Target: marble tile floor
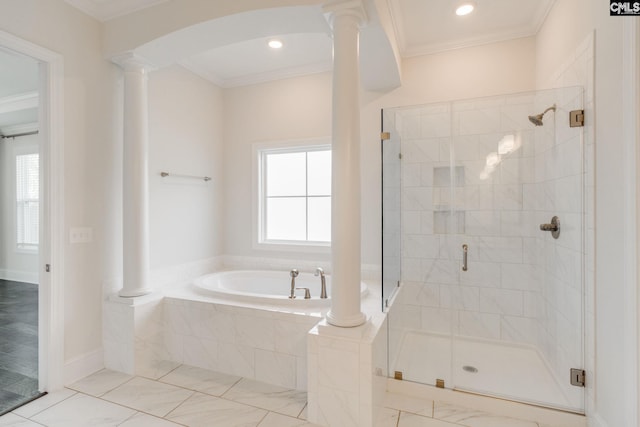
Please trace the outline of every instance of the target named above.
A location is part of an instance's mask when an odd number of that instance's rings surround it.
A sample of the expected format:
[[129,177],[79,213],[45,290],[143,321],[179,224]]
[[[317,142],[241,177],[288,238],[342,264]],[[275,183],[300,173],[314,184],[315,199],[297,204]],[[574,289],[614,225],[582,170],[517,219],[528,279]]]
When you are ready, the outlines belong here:
[[9,411],[13,408],[30,400],[39,395],[38,386],[38,286],[34,284],[24,283],[5,280],[0,280],[0,414]]
[[[183,365],[157,380],[128,375],[107,370],[100,371],[71,385],[63,390],[49,394],[0,417],[0,427],[36,427],[41,426],[58,427],[113,426],[136,427],[205,426],[236,427],[313,427],[318,425],[306,421],[306,393],[270,385],[247,379]],[[388,393],[375,427],[553,427],[529,421],[495,415],[442,402]]]

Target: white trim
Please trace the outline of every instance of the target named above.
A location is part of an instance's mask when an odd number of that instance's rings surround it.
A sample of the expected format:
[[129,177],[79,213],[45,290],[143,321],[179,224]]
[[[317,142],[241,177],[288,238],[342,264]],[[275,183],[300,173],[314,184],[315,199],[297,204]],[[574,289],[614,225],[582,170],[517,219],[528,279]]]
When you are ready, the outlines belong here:
[[0,269],[0,279],[5,280],[26,283],[38,285],[39,277],[38,272],[25,271],[17,270],[4,269]]
[[6,126],[0,128],[0,132],[5,135],[9,135],[23,133],[38,131],[39,127],[37,121],[32,123],[28,123],[16,125]]
[[105,22],[137,11],[155,6],[166,2],[169,0],[123,0],[113,1],[85,0],[64,0],[70,5],[80,10],[86,14],[102,22]]
[[331,71],[333,65],[331,60],[293,67],[290,67],[273,71],[269,71],[237,77],[223,79],[207,68],[189,59],[184,59],[179,62],[180,65],[199,76],[222,88],[232,88],[264,83],[277,80],[293,78],[316,74],[325,73]]
[[[11,226],[14,252],[20,254],[36,256],[39,254],[40,242],[41,236],[38,236],[38,242],[35,244],[30,244],[18,241],[18,202],[17,185],[18,179],[17,160],[18,156],[37,154],[39,165],[41,161],[39,148],[41,143],[36,139],[28,140],[24,141],[21,140],[19,144],[12,144],[10,156],[11,158],[10,174],[11,174],[10,184],[12,188],[12,199],[13,209],[12,222]],[[39,169],[38,176],[39,182],[42,182],[42,174]],[[40,205],[40,194],[37,201]],[[40,208],[39,215],[41,216]]]
[[312,149],[316,147],[324,149],[324,147],[331,147],[331,137],[322,137],[320,138],[301,139],[280,141],[262,142],[252,144],[252,247],[256,250],[287,252],[310,253],[329,254],[331,251],[331,243],[325,243],[307,242],[303,241],[299,242],[285,241],[281,242],[273,241],[266,242],[262,240],[262,230],[263,226],[262,221],[263,216],[262,212],[263,208],[262,195],[263,191],[262,186],[262,164],[261,153],[266,150],[281,150],[285,152],[299,148],[305,148]]
[[589,419],[588,423],[589,427],[608,427],[608,424],[601,418],[599,414],[594,414],[589,417]]
[[79,356],[65,363],[64,368],[64,381],[65,385],[73,384],[77,381],[103,369],[104,369],[104,351],[102,347],[93,351]]
[[29,109],[33,109],[38,108],[39,102],[39,97],[37,92],[29,92],[18,95],[14,95],[0,98],[0,113],[6,113],[24,110]]
[[40,62],[39,118],[41,135],[42,207],[41,250],[40,271],[44,272],[44,264],[51,264],[51,272],[47,274],[39,274],[40,291],[39,302],[39,389],[45,391],[53,391],[63,387],[64,348],[64,194],[63,178],[64,142],[63,112],[64,104],[63,96],[64,84],[63,57],[59,54],[0,30],[0,46],[32,57]]
[[532,21],[521,28],[501,31],[496,31],[486,34],[446,42],[426,43],[413,45],[409,45],[404,36],[404,24],[399,0],[387,0],[387,7],[391,16],[392,24],[398,47],[403,58],[407,58],[444,52],[458,49],[474,47],[489,44],[536,36],[554,5],[556,1],[550,1],[545,8],[539,8]]
[[638,144],[640,140],[638,113],[640,113],[640,73],[639,60],[638,25],[636,19],[622,19],[622,85],[624,89],[622,97],[622,123],[624,158],[623,172],[624,178],[622,191],[624,192],[623,220],[624,234],[630,237],[624,240],[624,256],[623,260],[624,272],[624,292],[625,296],[623,338],[624,346],[621,352],[624,356],[625,372],[628,379],[621,387],[621,398],[623,402],[625,425],[637,425],[640,420],[638,409],[640,379],[638,365],[639,346],[640,342],[638,321],[640,306],[638,300],[638,231],[638,204],[640,197],[638,182]]

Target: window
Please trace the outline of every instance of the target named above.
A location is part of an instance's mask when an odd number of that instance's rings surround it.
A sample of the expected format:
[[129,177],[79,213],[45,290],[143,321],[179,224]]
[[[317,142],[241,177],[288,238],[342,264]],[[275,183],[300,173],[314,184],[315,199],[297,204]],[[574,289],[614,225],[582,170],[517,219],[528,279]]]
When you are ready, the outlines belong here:
[[331,238],[331,151],[328,145],[317,146],[275,148],[258,150],[260,169],[260,184],[259,243],[329,246]]
[[27,251],[37,251],[39,242],[39,154],[34,153],[16,155],[16,235],[17,249]]

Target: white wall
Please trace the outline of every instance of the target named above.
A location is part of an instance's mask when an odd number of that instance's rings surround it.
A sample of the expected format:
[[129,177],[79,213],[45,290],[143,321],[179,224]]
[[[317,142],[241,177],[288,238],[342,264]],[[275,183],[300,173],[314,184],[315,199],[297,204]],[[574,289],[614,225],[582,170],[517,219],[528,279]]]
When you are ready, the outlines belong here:
[[253,249],[252,186],[252,143],[331,137],[331,74],[323,73],[308,76],[255,85],[224,90],[224,133],[225,149],[224,153],[225,211],[225,254],[237,256],[271,257],[322,260],[329,260],[329,254],[306,254],[302,251],[296,252],[269,251]]
[[119,224],[121,192],[118,125],[113,120],[117,98],[116,67],[104,60],[101,53],[101,24],[61,1],[41,0],[0,0],[0,29],[62,55],[64,59],[64,164],[65,194],[64,206],[65,216],[65,232],[68,236],[69,227],[84,226],[93,228],[93,243],[65,245],[65,302],[65,360],[69,361],[101,348],[101,324],[102,280],[119,275],[121,264],[117,243],[121,241]]
[[[220,89],[178,65],[149,73],[149,170],[151,175],[149,183],[150,223],[150,264],[152,270],[209,258],[222,254],[224,229],[222,221],[223,208],[222,109],[222,95]],[[211,181],[160,176],[161,170],[169,173],[212,177]]]
[[[531,37],[511,41],[407,59],[403,62],[404,78],[403,86],[387,94],[365,93],[361,95],[362,112],[361,117],[362,149],[361,153],[362,187],[362,260],[364,264],[381,265],[381,207],[380,108],[517,92],[533,90],[535,83],[535,40]],[[329,256],[314,254],[277,252],[256,250],[252,246],[251,144],[258,142],[324,137],[331,135],[331,74],[325,73],[316,75],[224,90],[225,126],[225,184],[226,226],[225,254],[240,256],[271,257],[326,260]]]

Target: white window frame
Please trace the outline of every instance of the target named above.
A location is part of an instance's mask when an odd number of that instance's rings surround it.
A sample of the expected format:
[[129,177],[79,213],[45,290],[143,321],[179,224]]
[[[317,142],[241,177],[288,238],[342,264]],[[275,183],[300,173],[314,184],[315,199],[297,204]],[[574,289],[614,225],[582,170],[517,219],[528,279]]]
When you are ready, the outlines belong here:
[[255,249],[293,252],[324,253],[330,253],[331,242],[305,241],[281,240],[269,240],[265,238],[265,216],[266,204],[264,174],[263,153],[277,152],[286,153],[331,150],[331,141],[328,137],[324,138],[275,142],[265,142],[253,144],[252,148],[253,154],[253,225],[253,248]]
[[[42,173],[41,165],[42,161],[38,144],[30,142],[14,142],[11,158],[12,166],[12,186],[13,224],[13,229],[14,249],[16,253],[29,254],[38,254],[40,251],[40,241],[41,237],[39,234],[37,245],[23,246],[18,241],[17,234],[18,222],[17,177],[17,157],[24,155],[37,154],[39,165],[39,180],[41,179]],[[38,215],[41,216],[41,191],[39,191],[38,200]],[[38,221],[40,224],[40,217]]]

